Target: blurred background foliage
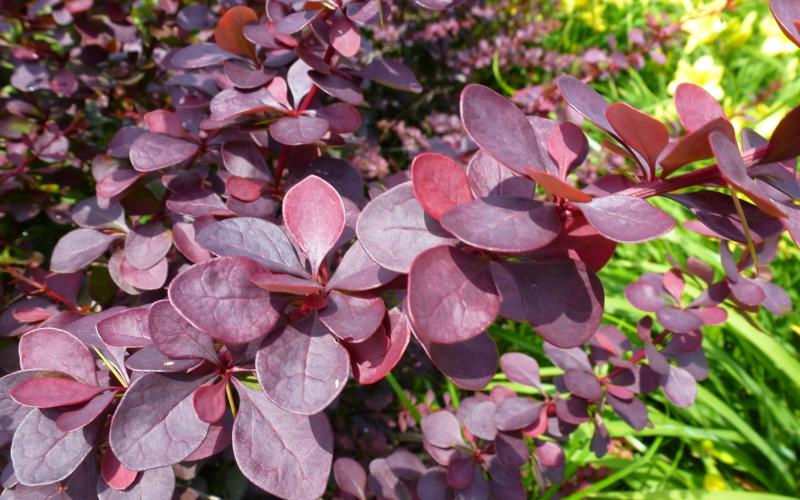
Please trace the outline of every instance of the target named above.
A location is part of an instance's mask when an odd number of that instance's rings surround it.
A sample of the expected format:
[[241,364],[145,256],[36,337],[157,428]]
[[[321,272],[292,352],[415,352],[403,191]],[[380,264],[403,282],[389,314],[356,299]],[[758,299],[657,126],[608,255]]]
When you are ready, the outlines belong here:
[[[691,82],[702,86],[720,100],[739,132],[746,125],[769,137],[779,118],[800,102],[800,51],[781,32],[771,16],[767,2],[758,0],[605,0],[521,1],[505,0],[477,4],[466,2],[452,12],[403,14],[403,24],[389,23],[375,35],[376,51],[398,52],[413,65],[427,93],[398,103],[396,119],[382,121],[381,151],[389,169],[403,168],[409,155],[423,149],[456,149],[461,148],[459,132],[453,128],[459,90],[466,82],[480,82],[506,94],[530,113],[574,118],[558,99],[551,79],[565,72],[582,77],[610,101],[624,101],[665,121],[676,135],[680,130],[671,95],[679,82]],[[794,497],[800,494],[800,264],[800,252],[787,236],[773,265],[774,280],[790,293],[796,310],[786,316],[732,313],[724,328],[706,328],[704,344],[711,372],[692,409],[677,409],[657,393],[647,400],[654,428],[636,433],[619,420],[609,426],[617,440],[615,452],[598,461],[589,450],[590,430],[569,441],[566,487],[545,495],[578,498],[754,498],[770,493]],[[601,274],[606,290],[606,321],[635,336],[635,324],[641,315],[625,299],[622,290],[644,272],[669,270],[666,254],[682,263],[691,255],[710,263],[723,276],[715,243],[681,228],[655,243],[619,246],[615,257]],[[420,377],[411,369],[396,371],[401,384],[413,400],[435,405],[453,404],[460,394],[443,380],[438,385]],[[540,338],[526,326],[504,321],[491,329],[502,352],[517,350],[544,360]],[[601,150],[602,133],[584,124],[594,143],[588,171],[623,161]],[[658,204],[681,221],[688,215],[674,203],[664,200]],[[559,371],[545,368],[543,374],[553,376]],[[499,375],[495,384],[508,384]]]

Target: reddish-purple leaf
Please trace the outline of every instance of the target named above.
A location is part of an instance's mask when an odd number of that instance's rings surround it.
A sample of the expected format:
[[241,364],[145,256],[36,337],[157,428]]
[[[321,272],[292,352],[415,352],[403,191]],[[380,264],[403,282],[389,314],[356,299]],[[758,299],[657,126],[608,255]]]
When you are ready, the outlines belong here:
[[681,83],[677,88],[674,95],[675,105],[678,114],[682,125],[689,132],[693,132],[700,129],[708,123],[720,118],[728,119],[718,101],[702,87],[691,83]]
[[328,75],[314,71],[310,71],[309,75],[315,84],[326,93],[337,99],[357,107],[363,103],[363,96],[359,88],[351,81],[341,76],[335,75]]
[[23,382],[14,387],[10,392],[11,397],[17,402],[26,406],[37,408],[54,408],[84,403],[107,389],[63,378],[49,377],[34,377]]
[[447,473],[445,469],[437,468],[432,468],[427,470],[425,474],[420,479],[416,487],[416,492],[421,500],[443,500],[451,498],[452,493],[447,483]]
[[[800,153],[800,147],[796,139],[800,132],[800,107],[796,107],[784,116],[775,129],[770,139],[768,147],[766,152],[760,163],[776,162],[795,159]],[[800,31],[800,28],[795,28],[796,32]]]
[[148,172],[177,165],[193,157],[199,151],[199,146],[195,143],[161,134],[151,133],[145,133],[138,137],[131,147],[130,154],[130,161],[134,168],[141,172]]
[[515,174],[509,169],[505,167],[483,150],[479,150],[470,159],[467,169],[467,174],[473,194],[478,198],[483,198],[491,196],[510,196],[526,198],[531,198],[535,192],[535,184],[525,177]]
[[709,136],[709,142],[716,158],[720,173],[725,180],[739,191],[744,193],[753,200],[760,210],[774,217],[783,217],[784,213],[775,202],[763,194],[755,181],[748,176],[747,169],[736,144],[721,133],[714,131]]
[[291,275],[272,273],[257,274],[250,280],[256,285],[270,292],[277,293],[283,293],[295,295],[311,295],[322,291],[325,288],[317,282],[309,279],[296,277]]
[[200,445],[208,432],[208,424],[197,417],[192,404],[192,393],[209,378],[177,375],[166,375],[151,373],[136,380],[126,391],[111,421],[109,440],[111,448],[122,464],[133,470],[145,470],[174,464],[184,459]]
[[192,401],[193,407],[197,415],[201,420],[210,424],[214,424],[218,422],[223,418],[226,408],[226,386],[229,384],[227,380],[223,379],[213,384],[200,386],[194,392],[192,396]]
[[100,470],[103,480],[112,488],[116,490],[125,490],[137,479],[138,472],[129,469],[119,462],[119,461],[110,449],[104,455],[101,460]]
[[63,432],[70,432],[85,427],[97,419],[111,404],[116,399],[117,391],[107,391],[98,395],[78,408],[74,409],[66,409],[59,414],[56,420],[56,427]]
[[657,316],[658,320],[664,327],[677,333],[687,333],[695,330],[701,327],[703,322],[700,318],[689,311],[682,310],[671,306],[667,306],[660,308],[657,312]]
[[556,443],[551,441],[542,441],[536,443],[536,455],[541,465],[548,468],[554,468],[563,466],[565,462],[563,449]]
[[147,322],[149,305],[128,309],[102,320],[97,323],[97,332],[101,339],[108,345],[118,347],[133,347],[131,348],[144,347],[151,343],[150,334]]
[[556,176],[546,172],[532,169],[528,169],[527,175],[543,187],[546,192],[553,196],[576,202],[592,202],[592,196],[576,188],[570,184]]
[[356,241],[347,251],[326,286],[329,289],[336,289],[348,291],[362,291],[376,288],[388,283],[399,275],[394,272],[383,268],[369,257],[360,241]]
[[112,488],[99,476],[97,483],[97,495],[99,500],[162,499],[170,498],[174,494],[175,486],[175,474],[172,467],[160,467],[139,472],[135,481],[126,490],[116,490]]
[[242,31],[245,25],[258,20],[258,16],[255,11],[248,7],[237,5],[226,11],[224,15],[220,18],[214,31],[214,39],[218,46],[225,50],[236,54],[252,56],[253,58],[255,50],[253,44],[243,37]]
[[499,311],[499,297],[494,285],[487,261],[482,258],[451,247],[442,246],[428,250],[417,257],[411,267],[408,283],[408,309],[417,333],[429,342],[444,343],[455,343],[469,339],[483,332],[495,319]]
[[358,53],[361,43],[361,37],[358,31],[350,20],[345,15],[335,16],[330,28],[329,33],[329,40],[332,47],[343,56],[348,57],[353,57]]
[[163,134],[173,137],[181,137],[191,139],[191,135],[183,127],[179,118],[176,114],[166,110],[158,109],[145,114],[143,118],[145,124],[150,131],[154,133]]
[[93,229],[81,228],[69,232],[58,241],[52,253],[50,267],[51,271],[62,273],[71,273],[81,269],[95,260],[107,250],[117,235],[105,234]]
[[252,179],[257,179],[271,182],[272,178],[263,155],[257,146],[253,142],[235,141],[223,143],[220,151],[223,163],[226,169],[235,176]]
[[464,423],[468,430],[476,437],[490,441],[494,440],[497,432],[497,428],[495,424],[495,418],[497,407],[495,403],[491,401],[483,401],[474,406],[467,414]]
[[324,414],[305,416],[287,412],[270,402],[262,392],[249,389],[236,382],[241,404],[233,428],[233,448],[236,461],[243,474],[256,485],[270,493],[284,498],[313,499],[321,497],[327,486],[333,451],[333,435],[329,424]]
[[65,479],[81,464],[86,456],[92,451],[99,426],[94,425],[68,433],[60,431],[57,427],[54,419],[39,410],[33,410],[24,419],[14,433],[10,454],[16,478],[20,483],[29,486],[37,486],[51,484]]
[[156,264],[149,268],[145,269],[138,269],[131,264],[124,255],[120,254],[119,271],[124,280],[131,286],[139,290],[155,290],[161,288],[166,281],[168,272],[168,260],[163,256]]
[[270,135],[279,143],[293,146],[311,144],[315,143],[323,138],[328,132],[329,128],[329,124],[326,119],[311,116],[301,115],[294,117],[284,117],[271,124],[269,128]]
[[98,198],[107,199],[114,197],[122,193],[139,180],[145,174],[129,169],[116,170],[104,176],[96,185],[96,191]]
[[595,274],[579,261],[565,259],[530,263],[501,263],[513,277],[516,287],[515,294],[519,296],[531,326],[549,342],[557,346],[565,348],[577,346],[588,340],[595,331],[601,320],[604,300],[604,293],[601,283]]
[[359,71],[359,75],[364,78],[372,80],[388,87],[407,92],[420,93],[423,89],[413,72],[401,62],[393,60],[380,58],[375,60]]
[[24,370],[43,370],[61,372],[89,385],[97,385],[95,357],[83,342],[66,331],[55,328],[46,327],[33,330],[24,335],[19,341],[18,350],[20,367]]
[[205,359],[212,363],[219,363],[219,357],[214,349],[213,340],[206,334],[192,326],[172,305],[168,300],[162,300],[153,303],[150,307],[145,319],[154,345],[162,354],[172,359]]
[[530,451],[526,443],[518,433],[514,433],[498,432],[495,441],[495,451],[498,458],[501,463],[508,467],[518,468],[530,460]]
[[426,440],[431,444],[440,448],[449,448],[459,446],[463,446],[464,442],[461,434],[459,422],[453,414],[447,411],[438,411],[423,417],[421,421],[421,428]]
[[172,230],[173,241],[178,251],[192,263],[197,263],[204,262],[212,258],[211,254],[196,241],[195,228],[194,224],[185,222],[178,222],[173,225]]
[[608,402],[617,414],[630,426],[636,430],[642,430],[648,425],[648,412],[647,408],[642,401],[635,397],[628,400],[620,399],[608,393],[606,397]]
[[241,89],[254,89],[259,88],[268,83],[277,73],[274,69],[263,67],[255,69],[246,66],[238,62],[228,60],[224,63],[223,67],[225,74],[234,86]]
[[643,311],[652,312],[656,312],[668,303],[661,276],[655,273],[645,273],[636,281],[625,287],[624,294],[628,301],[635,307]]
[[85,228],[100,229],[126,229],[125,216],[122,206],[116,200],[100,199],[96,197],[90,197],[76,204],[70,211],[71,219],[78,225]]
[[171,64],[179,68],[188,69],[200,68],[219,64],[230,59],[238,59],[238,56],[221,48],[217,44],[211,43],[200,43],[187,46],[177,50],[170,60]]
[[510,253],[524,253],[543,247],[555,239],[561,230],[561,222],[555,205],[534,200],[514,197],[493,196],[476,200],[459,206],[442,216],[442,226],[460,240],[472,246],[495,252]]
[[538,362],[534,358],[522,353],[510,352],[502,355],[500,359],[500,365],[503,372],[508,378],[512,382],[535,387],[540,387],[540,378]]
[[477,474],[480,474],[480,469],[476,472],[477,465],[471,456],[457,456],[448,464],[447,477],[448,485],[457,490],[461,490],[466,488],[473,484]]
[[422,153],[414,158],[411,168],[414,195],[426,213],[438,221],[444,214],[458,206],[473,200],[467,176],[462,167],[456,162],[447,156],[436,153]]
[[160,352],[155,345],[150,345],[136,351],[125,359],[125,366],[130,370],[140,372],[171,373],[181,373],[197,367],[202,362],[198,358],[177,360],[169,358]]
[[356,229],[358,238],[367,254],[377,263],[387,269],[407,274],[414,259],[425,250],[441,245],[454,244],[457,240],[449,236],[441,227],[437,221],[426,214],[414,196],[411,183],[406,182],[387,191],[376,198],[365,207],[359,218]]
[[694,402],[697,395],[697,383],[690,373],[686,369],[676,366],[670,366],[669,373],[662,377],[663,390],[666,397],[674,404],[680,407],[686,408],[691,406]]
[[213,424],[209,426],[208,432],[201,445],[186,458],[185,461],[193,461],[202,460],[217,454],[227,449],[231,443],[231,430],[233,419],[229,418],[223,417],[223,421],[219,424]]
[[796,44],[800,47],[800,6],[794,0],[769,0],[770,8],[782,31]]
[[609,106],[603,97],[586,84],[574,77],[567,75],[559,77],[556,81],[558,87],[567,103],[579,113],[601,129],[613,136],[618,136],[606,117],[606,111]]
[[125,241],[125,255],[128,262],[135,267],[142,270],[150,268],[156,265],[168,252],[172,245],[172,240],[169,230],[159,221],[155,221],[133,227]]
[[732,123],[725,118],[718,118],[707,123],[700,128],[690,132],[680,138],[669,146],[660,161],[662,168],[662,174],[665,176],[685,165],[712,157],[713,155],[708,139],[710,133],[716,131],[721,133],[728,137],[731,141],[735,141],[735,134]]
[[537,421],[540,417],[541,404],[529,398],[519,397],[512,397],[502,401],[497,407],[494,417],[494,421],[499,431],[509,431],[518,430],[528,426]]
[[597,401],[602,397],[603,393],[602,388],[594,373],[590,372],[575,370],[567,370],[564,375],[564,383],[567,389],[575,395],[583,399],[593,401]]
[[328,122],[330,131],[337,134],[348,134],[357,131],[361,125],[362,121],[360,113],[353,105],[346,103],[335,103],[319,109],[315,111],[315,116]]
[[602,235],[612,240],[627,243],[632,243],[648,241],[660,237],[675,228],[675,222],[669,215],[653,206],[641,198],[621,195],[611,195],[593,199],[592,202],[578,205],[589,223]]
[[[257,90],[250,92],[243,92],[233,88],[224,90],[215,95],[209,104],[212,119],[216,121],[222,121],[231,119],[239,116],[272,111],[285,111],[285,107],[276,100],[270,92],[267,87],[262,87]],[[272,80],[271,85],[279,79],[277,77]]]
[[481,390],[490,382],[496,371],[498,356],[496,345],[489,334],[484,332],[466,341],[451,344],[429,343],[417,336],[436,367],[459,387],[474,391]]
[[652,171],[655,171],[656,166],[659,156],[669,142],[669,132],[663,123],[625,103],[614,103],[606,109],[605,114],[608,121],[625,144],[635,150],[643,156]]
[[332,469],[337,486],[345,493],[354,497],[360,500],[366,500],[366,496],[367,476],[365,471],[359,463],[350,458],[338,458],[334,463]]
[[9,396],[9,391],[18,384],[32,377],[38,376],[44,374],[38,370],[22,370],[8,374],[0,379],[0,415],[2,415],[2,419],[0,419],[0,434],[8,437],[3,439],[4,442],[11,437],[18,426],[33,409],[20,405]]
[[339,339],[348,342],[356,342],[364,341],[375,332],[382,322],[386,311],[383,299],[379,297],[362,297],[350,295],[334,290],[328,296],[327,307],[319,311],[319,320]]
[[308,26],[315,17],[319,14],[320,10],[316,9],[309,10],[303,10],[289,14],[276,22],[275,31],[282,34],[292,34],[297,32]]
[[320,266],[329,252],[337,242],[345,227],[345,209],[341,197],[331,185],[317,176],[311,175],[292,187],[285,195],[283,205],[284,222],[289,233],[293,239],[308,258],[311,265],[312,277],[316,277]]
[[560,178],[565,179],[570,172],[584,161],[588,152],[588,140],[580,128],[576,125],[570,122],[563,122],[554,127],[547,140],[548,151],[550,155],[557,164]]
[[406,485],[394,472],[389,465],[387,459],[379,458],[371,461],[369,465],[369,471],[368,484],[371,491],[374,492],[377,498],[386,499],[394,499],[398,500],[411,498],[411,495]]
[[251,283],[250,278],[266,271],[262,266],[251,260],[241,257],[223,257],[190,267],[175,278],[170,285],[168,292],[170,301],[180,314],[191,323],[217,340],[231,344],[243,344],[263,337],[269,333],[279,319],[279,314],[272,304],[269,293]]
[[312,313],[269,337],[256,355],[256,368],[258,379],[264,391],[271,401],[286,411],[304,415],[312,415],[325,409],[341,392],[346,384],[349,373],[349,359],[347,351],[333,336],[327,328],[317,319],[316,314]]
[[527,167],[545,169],[547,164],[542,157],[542,153],[539,149],[536,134],[523,113],[510,101],[488,88],[477,84],[469,84],[461,92],[461,118],[467,132],[476,143],[498,161],[519,173],[524,175]]
[[235,256],[246,257],[260,263],[269,270],[275,272],[307,276],[294,248],[284,232],[276,225],[263,220],[251,217],[239,217],[215,222],[202,229],[197,236],[197,242],[208,250],[220,256]]
[[[352,351],[350,358],[354,379],[360,384],[371,384],[383,379],[397,364],[404,354],[410,340],[411,332],[405,316],[396,308],[388,312],[389,325],[388,344],[388,349],[383,348],[385,339],[376,339],[376,343],[380,344],[382,353],[375,356],[370,356],[364,359]],[[376,331],[372,336],[386,335],[382,328]],[[372,338],[356,345],[360,347],[366,343],[373,342]]]

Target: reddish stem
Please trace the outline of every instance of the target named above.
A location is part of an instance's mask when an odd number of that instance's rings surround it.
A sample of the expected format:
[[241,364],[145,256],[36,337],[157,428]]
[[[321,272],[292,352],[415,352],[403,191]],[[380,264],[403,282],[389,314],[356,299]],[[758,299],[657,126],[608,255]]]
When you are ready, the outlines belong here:
[[19,271],[6,265],[3,270],[7,273],[12,276],[13,279],[23,282],[32,287],[37,292],[43,293],[54,300],[63,304],[68,307],[71,311],[78,313],[85,313],[85,308],[81,308],[57,292],[51,289],[44,284],[26,276]]

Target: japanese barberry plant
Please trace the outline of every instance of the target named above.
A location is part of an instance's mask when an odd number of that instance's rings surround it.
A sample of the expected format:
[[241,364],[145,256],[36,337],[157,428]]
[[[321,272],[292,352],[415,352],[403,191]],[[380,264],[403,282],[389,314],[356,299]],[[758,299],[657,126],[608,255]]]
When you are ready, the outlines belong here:
[[[591,429],[591,452],[603,457],[611,444],[603,418],[613,411],[634,430],[652,426],[642,395],[660,390],[673,406],[690,407],[709,369],[702,347],[704,326],[725,323],[728,308],[784,314],[793,308],[787,292],[770,281],[769,266],[784,231],[800,245],[800,184],[795,170],[800,148],[800,107],[784,116],[769,140],[746,128],[738,138],[718,101],[699,86],[683,83],[674,95],[682,133],[674,137],[663,122],[623,102],[609,103],[582,80],[563,74],[555,82],[565,103],[606,134],[604,147],[628,160],[587,185],[574,175],[586,166],[590,141],[575,122],[525,115],[517,105],[484,85],[466,84],[458,97],[461,125],[470,139],[462,155],[423,151],[401,172],[366,180],[349,160],[379,106],[367,99],[374,85],[417,94],[424,89],[406,64],[369,52],[369,37],[392,9],[382,0],[306,2],[272,0],[263,5],[172,5],[136,17],[154,16],[165,32],[143,33],[131,21],[140,4],[82,1],[11,4],[2,21],[14,95],[3,100],[3,166],[0,176],[4,215],[24,224],[44,208],[51,219],[75,227],[58,239],[45,267],[40,257],[5,265],[13,282],[0,333],[16,340],[4,350],[0,383],[0,440],[5,460],[3,497],[122,498],[170,499],[176,488],[175,471],[190,464],[230,460],[254,486],[282,498],[527,498],[561,483],[566,462],[563,446],[582,425]],[[326,413],[348,387],[378,383],[417,348],[459,389],[475,392],[455,407],[418,414],[422,445],[370,460],[337,454],[337,433]],[[605,291],[598,274],[620,246],[660,239],[677,225],[658,205],[677,204],[693,218],[683,226],[718,242],[723,277],[701,260],[671,261],[669,272],[644,274],[625,288],[625,297],[641,314],[635,337],[603,322]],[[538,360],[518,352],[499,353],[489,329],[500,318],[526,323],[544,339],[544,353],[561,372],[545,390]],[[772,1],[773,12],[785,34],[800,44],[800,9],[793,1]],[[523,395],[500,385],[484,390],[499,370],[507,380],[528,388]],[[419,1],[419,8],[446,9],[450,2]],[[67,207],[56,203],[58,190],[75,201]],[[182,47],[167,32],[195,41]],[[102,131],[115,126],[107,143]]]

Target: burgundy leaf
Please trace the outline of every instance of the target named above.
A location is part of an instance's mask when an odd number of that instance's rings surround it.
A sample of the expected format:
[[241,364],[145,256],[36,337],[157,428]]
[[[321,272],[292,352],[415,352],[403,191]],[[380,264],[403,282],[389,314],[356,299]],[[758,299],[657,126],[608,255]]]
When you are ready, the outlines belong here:
[[184,459],[200,445],[208,432],[208,424],[198,418],[192,406],[192,393],[209,377],[193,378],[186,376],[151,373],[136,380],[126,391],[111,421],[109,440],[111,448],[122,464],[133,470],[145,470],[174,464]]
[[576,202],[591,202],[592,196],[576,188],[570,184],[562,180],[558,177],[547,172],[528,169],[528,176],[542,186],[546,192],[553,196]]
[[508,467],[518,468],[530,460],[530,452],[528,446],[518,433],[514,433],[498,432],[495,441],[495,451],[498,458],[501,463]]
[[481,390],[490,382],[496,371],[498,356],[496,345],[489,334],[484,332],[468,340],[456,343],[445,344],[441,343],[426,343],[424,339],[417,337],[423,345],[432,361],[440,371],[453,381],[457,386],[469,390]]
[[506,262],[501,263],[513,277],[517,294],[522,302],[528,320],[533,328],[549,342],[557,346],[566,348],[583,344],[594,332],[601,321],[604,298],[602,284],[593,272],[580,262],[572,260],[557,260],[523,264]]
[[69,232],[58,241],[52,253],[50,267],[51,271],[62,273],[71,273],[79,270],[95,260],[106,251],[117,236],[100,232],[93,229],[80,228]]
[[791,0],[770,0],[769,4],[772,12],[783,32],[796,44],[800,47],[800,26],[798,26],[798,20],[800,20],[800,6]]
[[544,169],[547,164],[537,146],[538,142],[535,132],[522,112],[508,100],[490,89],[481,85],[471,84],[465,87],[461,94],[461,118],[467,132],[476,143],[498,161],[524,176],[526,167]]
[[96,191],[98,198],[107,199],[114,197],[122,193],[144,176],[143,173],[128,169],[116,170],[108,174],[98,181],[96,187]]
[[315,84],[326,93],[337,99],[357,107],[363,103],[363,95],[357,86],[349,80],[337,75],[328,75],[314,71],[310,71],[309,75]]
[[191,135],[184,129],[179,118],[176,114],[166,110],[160,109],[146,113],[143,118],[146,125],[150,132],[167,135],[173,137],[181,137],[191,139]]
[[135,308],[128,309],[106,318],[97,323],[97,332],[100,337],[107,345],[119,347],[143,347],[151,343],[147,320],[149,306],[143,306]]
[[31,408],[20,405],[9,396],[9,391],[22,382],[33,377],[44,374],[38,370],[21,370],[6,375],[0,379],[0,416],[0,434],[5,434],[10,439],[16,429],[29,413],[33,411]]
[[277,293],[283,293],[302,296],[303,295],[311,295],[322,291],[325,288],[317,282],[309,279],[296,277],[291,275],[271,273],[257,274],[251,280],[254,284],[270,292]]
[[190,267],[173,280],[168,290],[169,300],[178,312],[191,323],[212,337],[225,343],[234,344],[243,344],[264,337],[275,325],[279,318],[279,313],[272,304],[269,293],[252,284],[250,279],[257,274],[266,272],[262,266],[251,260],[241,257],[223,257]]
[[318,15],[320,11],[315,9],[310,10],[303,10],[296,12],[294,12],[280,19],[275,26],[275,31],[284,34],[293,34],[303,29]]
[[624,143],[642,155],[654,173],[659,156],[669,142],[669,132],[663,123],[648,115],[624,103],[614,103],[607,108],[605,112],[608,121]]
[[251,217],[239,217],[215,222],[202,229],[197,236],[197,242],[208,250],[220,256],[237,256],[250,258],[260,263],[270,271],[293,274],[303,276],[305,272],[294,248],[284,232],[277,226],[269,222]]
[[541,404],[529,398],[517,397],[514,397],[503,400],[498,406],[494,416],[494,421],[499,431],[512,431],[521,429],[537,421],[540,417]]
[[170,210],[179,214],[191,217],[216,216],[228,216],[233,214],[227,208],[218,195],[209,189],[200,189],[192,192],[173,194],[166,202],[166,207]]
[[394,272],[383,268],[369,257],[360,241],[356,241],[346,252],[328,283],[326,288],[350,291],[364,291],[380,287],[388,283],[399,275]]
[[281,331],[270,336],[259,351],[256,358],[256,370],[260,384],[271,401],[286,411],[304,415],[311,415],[325,409],[343,390],[349,374],[349,360],[347,351],[333,336],[313,313],[292,324],[288,325]]
[[635,307],[643,311],[652,312],[656,312],[664,306],[668,304],[663,286],[662,279],[660,275],[656,273],[645,273],[636,281],[625,287],[624,294],[628,301]]
[[580,128],[575,124],[568,122],[562,122],[557,125],[548,136],[547,142],[549,154],[557,164],[560,178],[565,179],[570,172],[584,161],[588,152],[588,140]]
[[104,455],[101,460],[100,472],[103,479],[110,487],[116,490],[126,490],[137,478],[138,472],[129,469],[122,465],[110,449]]
[[556,443],[551,441],[542,441],[536,443],[536,455],[539,461],[539,463],[545,467],[552,468],[563,466],[565,462],[563,449]]
[[223,65],[225,74],[234,86],[241,89],[255,89],[261,87],[269,82],[277,73],[273,70],[265,67],[254,69],[247,67],[241,63],[228,60]]
[[675,221],[667,214],[651,205],[641,198],[621,195],[611,195],[598,198],[589,203],[578,205],[588,221],[599,233],[614,241],[630,243],[642,242],[657,238],[672,230],[675,226]]
[[97,419],[111,404],[116,399],[117,391],[107,391],[98,395],[78,408],[74,409],[68,409],[61,412],[56,419],[56,427],[63,432],[70,432],[85,427]]
[[202,421],[210,424],[214,424],[218,422],[223,418],[226,408],[226,388],[228,384],[227,380],[223,379],[213,384],[200,386],[194,392],[192,396],[192,401],[193,407],[197,415]]
[[360,500],[366,500],[367,475],[362,466],[354,460],[349,458],[338,458],[333,464],[333,473],[337,485],[343,492]]
[[171,247],[172,243],[169,230],[159,221],[155,221],[149,223],[134,227],[128,235],[125,241],[125,255],[128,262],[135,267],[139,269],[147,269],[156,265],[167,253]]
[[[800,147],[797,143],[796,138],[800,131],[800,107],[796,107],[783,117],[779,123],[771,136],[767,150],[760,163],[765,163],[788,160],[792,160],[800,155]],[[800,32],[796,23],[794,31],[796,33]],[[777,10],[775,5],[777,2],[773,0],[773,9]],[[787,0],[782,0],[782,4],[788,4]],[[795,42],[798,43],[798,38],[794,38]],[[798,10],[796,4],[793,9]]]
[[177,165],[191,158],[198,152],[199,148],[197,144],[165,135],[153,133],[145,133],[138,137],[131,147],[130,154],[130,161],[134,168],[141,172],[147,172]]
[[415,157],[411,167],[414,195],[426,213],[435,219],[440,220],[443,215],[458,206],[467,203],[473,199],[467,176],[461,166],[449,157],[436,153],[424,153]]
[[251,142],[237,141],[231,141],[223,144],[220,151],[224,167],[231,173],[242,178],[257,179],[271,182],[272,178],[263,155],[256,145]]
[[154,345],[164,355],[172,359],[187,359],[194,360],[201,358],[215,364],[219,362],[219,358],[214,348],[213,341],[209,336],[193,326],[182,316],[177,311],[168,300],[162,300],[153,303],[146,315],[147,326]]
[[440,448],[449,448],[459,446],[463,446],[464,442],[461,434],[459,422],[453,414],[447,411],[438,411],[423,417],[421,421],[421,428],[426,440],[431,444]]
[[338,339],[350,342],[359,342],[366,339],[375,332],[383,320],[386,311],[383,299],[379,297],[361,297],[345,294],[335,290],[329,293],[327,307],[319,311],[319,319]]
[[292,187],[285,195],[283,205],[283,213],[286,227],[291,236],[308,258],[311,264],[312,276],[315,278],[322,262],[341,236],[345,223],[345,209],[341,198],[332,186],[317,176],[311,175]]
[[241,383],[236,383],[240,399],[240,407],[233,429],[233,450],[238,465],[244,475],[257,486],[272,494],[286,498],[313,499],[322,496],[326,488],[332,460],[333,438],[331,428],[324,414],[304,416],[287,412],[270,402],[262,392],[245,388]]
[[66,331],[48,327],[33,330],[24,335],[20,340],[18,348],[20,365],[23,370],[43,370],[60,372],[68,375],[85,384],[94,385],[98,384],[94,357],[87,347],[77,338]]
[[234,54],[221,48],[217,45],[213,43],[201,43],[184,47],[175,52],[170,61],[171,64],[179,68],[190,69],[200,68],[220,64],[227,60],[239,58]]
[[735,141],[735,133],[732,124],[725,118],[718,118],[707,123],[700,128],[688,133],[670,145],[660,160],[664,177],[665,176],[683,166],[693,162],[703,160],[713,156],[708,140],[709,134],[715,131],[722,133],[732,141]]
[[191,223],[180,222],[173,225],[172,230],[173,241],[177,250],[192,263],[197,263],[204,262],[212,258],[211,254],[196,241],[195,228]]
[[326,119],[302,115],[294,117],[284,117],[271,124],[269,128],[270,135],[278,142],[282,144],[295,146],[315,143],[320,140],[328,133],[329,127],[328,121]]
[[[394,308],[388,312],[389,325],[388,344],[388,349],[384,348],[385,339],[377,339],[373,341],[380,345],[380,355],[363,357],[352,351],[350,357],[354,379],[360,384],[371,384],[383,379],[397,364],[404,354],[410,339],[411,332],[405,317],[398,309]],[[372,336],[386,335],[382,328],[376,331]],[[358,345],[373,342],[372,337]]]
[[[284,111],[284,107],[277,101],[270,92],[267,87],[263,87],[253,92],[242,92],[233,88],[224,90],[214,96],[209,104],[212,119],[218,121],[228,120],[236,117],[250,114],[274,111]],[[277,77],[271,81],[274,83],[278,79]]]
[[586,84],[574,77],[566,75],[557,78],[556,83],[564,98],[571,107],[601,129],[617,138],[617,133],[609,122],[606,116],[606,111],[609,106],[603,97]]
[[337,52],[346,57],[354,57],[358,52],[361,45],[361,37],[358,31],[349,19],[345,15],[335,16],[330,28],[329,35],[329,39],[331,46],[335,48]]
[[540,387],[539,364],[534,358],[522,353],[510,352],[502,355],[500,359],[500,365],[503,372],[510,381],[517,383],[534,387]]
[[379,458],[371,461],[369,467],[369,472],[368,483],[370,490],[374,492],[378,498],[390,500],[399,500],[411,498],[410,492],[406,486],[391,469],[386,459]]
[[186,458],[185,461],[195,461],[204,459],[215,455],[227,449],[231,444],[231,429],[233,422],[233,418],[226,414],[221,423],[210,425],[208,432],[201,445]]
[[713,96],[700,86],[690,83],[681,83],[677,88],[674,95],[676,109],[683,127],[689,132],[693,132],[702,128],[707,124],[717,119],[728,119],[721,106]]
[[448,486],[458,490],[464,489],[470,486],[476,478],[476,474],[480,474],[480,471],[476,472],[477,465],[470,456],[462,457],[458,456],[453,459],[448,466],[447,477]]
[[247,24],[257,20],[259,16],[249,7],[237,5],[227,10],[218,22],[214,32],[214,39],[218,46],[235,54],[250,55],[254,55],[254,47],[249,41],[245,39],[242,33],[243,27]]
[[418,333],[429,342],[444,343],[448,344],[467,340],[483,332],[495,319],[499,311],[499,297],[493,282],[487,261],[482,258],[451,247],[442,246],[428,250],[417,257],[411,267],[408,283],[408,307],[411,319]]
[[362,121],[360,113],[353,105],[346,103],[335,103],[316,110],[315,116],[316,116],[328,122],[330,131],[337,134],[347,134],[356,132],[361,125]]
[[49,377],[34,377],[23,382],[13,388],[10,392],[11,397],[20,404],[36,408],[54,408],[84,403],[107,389],[63,378]]
[[523,253],[543,247],[555,239],[561,230],[561,223],[555,205],[534,200],[514,197],[491,196],[461,205],[446,213],[442,219],[442,226],[466,244],[490,251],[508,253]]
[[413,72],[401,62],[387,59],[376,59],[361,70],[359,75],[367,79],[373,80],[381,84],[398,90],[416,93],[420,93],[423,89]]
[[482,198],[493,196],[509,196],[527,198],[531,198],[535,191],[535,184],[525,177],[515,174],[509,169],[504,167],[487,153],[481,149],[472,156],[467,167],[467,174],[472,191],[475,197]]
[[425,250],[441,245],[453,244],[456,240],[449,236],[436,221],[425,213],[414,196],[411,183],[407,182],[390,189],[376,198],[365,207],[359,218],[356,229],[358,238],[367,254],[381,266],[392,271],[403,273],[408,272],[414,259]]

